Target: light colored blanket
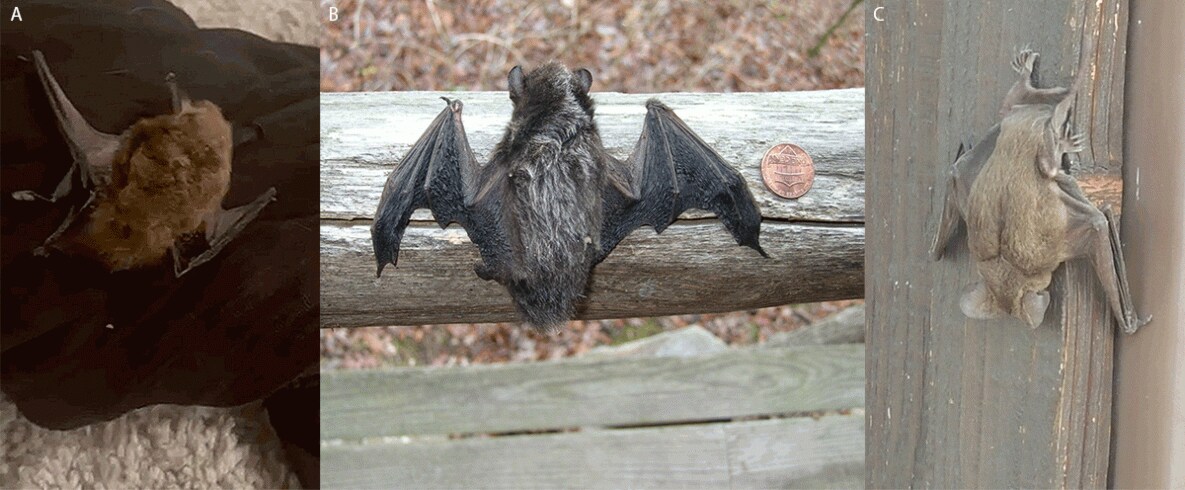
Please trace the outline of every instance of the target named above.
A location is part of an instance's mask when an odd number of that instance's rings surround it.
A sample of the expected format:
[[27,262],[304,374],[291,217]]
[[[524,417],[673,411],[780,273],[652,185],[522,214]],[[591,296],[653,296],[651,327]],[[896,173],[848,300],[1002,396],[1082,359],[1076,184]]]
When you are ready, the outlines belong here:
[[0,396],[0,488],[299,488],[299,482],[287,466],[282,446],[267,421],[266,413],[256,403],[230,409],[160,405],[135,410],[115,420],[68,431],[45,430],[26,420],[8,399]]

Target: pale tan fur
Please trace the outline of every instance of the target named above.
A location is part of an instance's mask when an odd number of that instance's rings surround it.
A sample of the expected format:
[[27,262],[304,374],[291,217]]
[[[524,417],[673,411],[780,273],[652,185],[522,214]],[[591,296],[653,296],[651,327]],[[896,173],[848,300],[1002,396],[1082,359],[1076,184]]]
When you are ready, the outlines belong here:
[[1048,287],[1052,273],[1069,254],[1065,238],[1068,224],[1065,206],[1060,200],[1054,180],[1043,173],[1037,162],[1043,152],[1052,153],[1049,125],[1051,109],[1048,105],[1017,106],[1001,123],[995,150],[972,185],[968,203],[968,245],[988,292],[987,304],[1014,316],[1025,317],[1038,313],[1025,311],[1025,293],[1040,293]]
[[205,231],[205,222],[221,209],[221,202],[229,188],[233,144],[230,125],[216,105],[208,101],[185,101],[180,112],[140,120],[124,133],[112,164],[112,181],[108,188],[98,190],[94,212],[71,242],[76,251],[94,257],[113,271],[130,269],[159,263],[179,237],[198,231]]

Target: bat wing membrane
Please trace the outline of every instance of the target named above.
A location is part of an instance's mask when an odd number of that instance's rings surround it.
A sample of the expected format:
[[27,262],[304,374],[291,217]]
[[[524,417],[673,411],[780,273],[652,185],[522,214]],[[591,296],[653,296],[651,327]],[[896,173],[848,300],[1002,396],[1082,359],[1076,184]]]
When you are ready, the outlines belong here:
[[495,210],[500,208],[501,193],[488,183],[484,193],[478,190],[483,172],[468,143],[461,120],[462,102],[445,99],[448,105],[436,118],[388,178],[381,198],[372,229],[372,237],[379,275],[387,264],[396,265],[401,240],[413,210],[428,207],[441,228],[455,222],[464,227],[488,263],[492,262],[491,257],[506,241],[500,238],[504,233],[498,228]]
[[742,176],[688,127],[669,107],[653,99],[646,104],[648,109],[641,137],[634,151],[623,167],[610,172],[610,184],[605,187],[605,219],[601,239],[601,251],[594,263],[602,261],[624,237],[640,226],[649,225],[659,234],[687,209],[696,208],[714,212],[739,244],[750,247],[767,257],[759,243],[760,213]]
[[971,188],[975,180],[994,150],[999,133],[999,125],[995,125],[978,144],[964,151],[964,147],[960,145],[955,162],[951,167],[946,179],[946,189],[939,221],[935,235],[930,248],[930,256],[933,261],[941,259],[950,241],[965,218]]

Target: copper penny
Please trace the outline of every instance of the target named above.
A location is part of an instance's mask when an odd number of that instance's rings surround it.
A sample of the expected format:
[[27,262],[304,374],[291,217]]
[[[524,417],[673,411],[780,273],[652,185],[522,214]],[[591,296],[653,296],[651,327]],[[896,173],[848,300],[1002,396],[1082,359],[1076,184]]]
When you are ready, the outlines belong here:
[[800,197],[809,191],[812,185],[815,173],[812,158],[801,148],[795,144],[777,144],[765,153],[761,165],[761,172],[764,183],[769,190],[780,197],[792,199]]

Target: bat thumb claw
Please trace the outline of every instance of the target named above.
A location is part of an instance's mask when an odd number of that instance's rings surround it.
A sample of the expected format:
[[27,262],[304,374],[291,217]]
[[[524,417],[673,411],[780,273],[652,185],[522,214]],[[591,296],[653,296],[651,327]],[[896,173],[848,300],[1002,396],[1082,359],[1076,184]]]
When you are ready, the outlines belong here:
[[442,96],[441,99],[445,101],[450,110],[455,113],[460,114],[463,108],[463,104],[461,100],[457,99],[452,99]]

